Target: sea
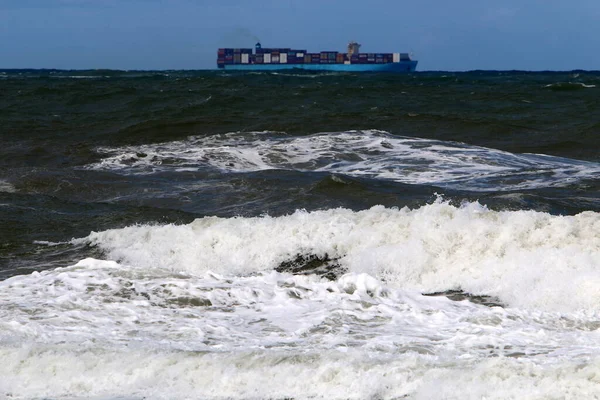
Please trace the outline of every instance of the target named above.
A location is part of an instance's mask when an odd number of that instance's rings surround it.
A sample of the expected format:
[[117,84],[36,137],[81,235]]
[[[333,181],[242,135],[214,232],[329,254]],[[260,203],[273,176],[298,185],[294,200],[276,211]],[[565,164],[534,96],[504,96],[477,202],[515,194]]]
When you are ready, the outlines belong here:
[[488,71],[393,74],[299,73],[231,73],[219,71],[0,70],[0,398],[10,400],[275,399],[600,399],[600,72],[579,71],[559,72]]

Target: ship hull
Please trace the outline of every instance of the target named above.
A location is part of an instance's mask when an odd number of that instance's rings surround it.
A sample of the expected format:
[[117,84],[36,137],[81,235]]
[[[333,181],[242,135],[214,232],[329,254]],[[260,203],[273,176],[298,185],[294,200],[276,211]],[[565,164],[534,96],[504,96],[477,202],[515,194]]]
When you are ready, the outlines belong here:
[[401,62],[374,64],[307,64],[296,63],[294,64],[225,64],[221,69],[232,71],[270,71],[293,70],[318,71],[341,72],[372,72],[399,73],[414,72],[417,65],[417,61],[399,61]]

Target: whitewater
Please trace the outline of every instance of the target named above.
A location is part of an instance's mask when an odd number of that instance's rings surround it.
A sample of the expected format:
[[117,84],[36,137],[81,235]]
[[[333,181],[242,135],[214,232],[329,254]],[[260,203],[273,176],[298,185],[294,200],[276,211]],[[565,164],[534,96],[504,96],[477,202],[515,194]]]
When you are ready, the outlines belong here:
[[[600,321],[597,305],[600,300],[600,215],[592,211],[566,217],[531,211],[492,211],[478,203],[452,204],[442,199],[416,209],[375,207],[360,212],[341,208],[314,212],[300,211],[280,217],[227,218],[205,217],[184,225],[141,225],[98,232],[73,240],[71,244],[100,247],[107,259],[85,258],[72,266],[13,277],[0,282],[1,381],[0,392],[15,398],[355,398],[558,398],[598,396]],[[277,267],[300,256],[335,259],[328,268],[338,271],[333,281],[316,273],[292,274]],[[459,302],[438,294],[453,291],[495,299],[491,305],[482,305],[466,296]]]

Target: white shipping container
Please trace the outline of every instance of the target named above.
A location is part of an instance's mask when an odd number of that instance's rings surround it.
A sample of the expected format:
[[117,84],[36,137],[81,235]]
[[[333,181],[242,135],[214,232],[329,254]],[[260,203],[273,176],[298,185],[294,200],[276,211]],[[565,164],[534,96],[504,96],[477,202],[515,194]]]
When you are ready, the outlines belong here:
[[304,53],[296,53],[296,57],[298,58],[302,58],[304,57]]
[[393,62],[397,63],[400,62],[400,53],[393,53]]
[[264,63],[266,64],[271,63],[271,54],[264,54]]
[[286,53],[282,53],[280,56],[280,63],[287,63],[287,55]]
[[249,62],[249,54],[242,54],[241,61],[244,64],[248,64]]

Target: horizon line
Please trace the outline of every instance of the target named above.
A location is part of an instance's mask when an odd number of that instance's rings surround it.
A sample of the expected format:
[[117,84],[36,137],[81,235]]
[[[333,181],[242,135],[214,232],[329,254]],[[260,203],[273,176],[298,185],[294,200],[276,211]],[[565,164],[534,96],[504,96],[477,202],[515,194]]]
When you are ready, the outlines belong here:
[[[9,68],[0,67],[0,71],[4,72],[9,71],[63,71],[67,72],[78,71],[98,71],[121,72],[179,72],[194,71],[217,72],[221,71],[226,72],[222,69],[216,68],[179,68],[157,69],[139,69],[103,68],[61,68],[45,67],[35,68],[27,67]],[[452,73],[461,72],[529,72],[533,73],[538,72],[600,72],[600,69],[583,69],[579,68],[575,69],[495,69],[484,69],[478,68],[476,69],[454,70],[432,69],[413,71],[409,73],[432,72],[448,72]],[[243,73],[247,71],[227,71],[228,73],[233,72],[239,72]]]

